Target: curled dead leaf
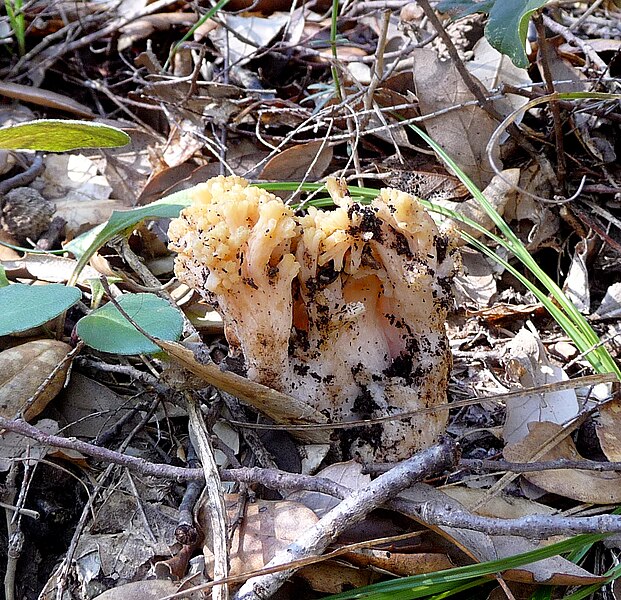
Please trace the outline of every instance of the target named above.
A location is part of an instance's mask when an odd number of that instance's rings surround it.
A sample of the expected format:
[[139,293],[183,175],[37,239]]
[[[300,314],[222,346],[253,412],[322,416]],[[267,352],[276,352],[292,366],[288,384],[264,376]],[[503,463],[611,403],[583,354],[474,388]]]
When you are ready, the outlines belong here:
[[621,460],[621,399],[617,398],[603,405],[599,411],[599,426],[596,431],[602,450],[608,460],[616,462]]
[[[621,474],[614,472],[599,472],[574,469],[562,469],[528,473],[522,475],[531,483],[549,492],[582,502],[596,504],[610,504],[621,502]],[[518,442],[505,447],[504,452],[505,459],[515,462],[529,462],[538,451],[564,428],[560,425],[550,422],[534,422],[529,424],[529,432],[527,436]],[[574,443],[568,435],[546,454],[538,459],[547,461],[559,459],[581,460]]]
[[268,161],[259,178],[269,180],[290,181],[313,180],[321,178],[331,162],[333,154],[332,147],[320,141],[307,142],[309,143],[295,145],[288,148]]
[[[11,348],[0,353],[0,415],[7,418],[12,418],[23,410],[23,418],[27,421],[37,416],[61,390],[64,384],[70,361],[57,370],[47,383],[46,380],[61,363],[71,350],[71,346],[63,342],[54,340],[36,340]],[[45,382],[45,388],[32,404],[28,406],[28,401],[34,396],[38,389]]]
[[[263,568],[279,551],[284,549],[298,538],[301,532],[311,527],[318,521],[318,517],[308,508],[298,502],[258,500],[246,506],[243,522],[236,530],[230,548],[230,576],[236,575]],[[237,515],[239,498],[236,494],[225,497],[227,511],[232,521]],[[209,520],[203,506],[199,511],[197,522],[205,529],[209,526]],[[213,564],[213,555],[209,548],[205,546],[206,572]]]

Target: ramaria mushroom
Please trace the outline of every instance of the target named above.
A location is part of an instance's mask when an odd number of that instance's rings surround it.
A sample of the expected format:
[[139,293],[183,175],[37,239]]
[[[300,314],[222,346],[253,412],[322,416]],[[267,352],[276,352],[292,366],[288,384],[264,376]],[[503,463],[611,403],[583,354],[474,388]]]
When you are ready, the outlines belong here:
[[[337,207],[329,212],[311,207],[299,218],[279,198],[236,177],[218,177],[197,188],[195,203],[170,224],[171,249],[178,252],[174,268],[179,279],[197,290],[221,312],[231,350],[243,352],[248,377],[307,402],[334,422],[384,417],[445,404],[451,357],[444,326],[450,303],[450,279],[455,269],[455,249],[415,198],[399,190],[385,189],[367,206],[350,199],[346,186],[331,179],[327,186]],[[446,427],[447,409],[441,410],[339,431],[336,448],[344,457],[358,456],[368,460],[396,461],[432,444]]]

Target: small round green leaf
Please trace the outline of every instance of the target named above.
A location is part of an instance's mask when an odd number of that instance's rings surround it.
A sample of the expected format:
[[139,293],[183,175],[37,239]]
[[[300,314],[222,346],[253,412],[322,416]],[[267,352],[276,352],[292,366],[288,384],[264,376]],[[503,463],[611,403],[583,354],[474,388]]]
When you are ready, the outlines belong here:
[[5,268],[4,267],[0,265],[0,287],[4,287],[9,285],[9,282],[6,276]]
[[[80,320],[77,325],[77,333],[85,343],[99,351],[123,355],[154,353],[161,350],[152,342],[135,328],[119,311],[111,302]],[[140,327],[155,338],[171,341],[179,339],[183,329],[183,319],[181,313],[164,300],[153,294],[140,293],[138,294],[126,294],[118,298],[118,303]]]
[[99,123],[76,120],[66,120],[49,119],[26,122],[0,129],[0,148],[15,150],[33,150],[57,152],[69,151],[82,148],[104,148],[124,146],[130,142],[129,136],[120,129]]
[[82,294],[78,288],[55,284],[32,286],[21,284],[12,284],[0,288],[0,336],[7,335],[27,330],[40,325],[61,314],[80,300]]

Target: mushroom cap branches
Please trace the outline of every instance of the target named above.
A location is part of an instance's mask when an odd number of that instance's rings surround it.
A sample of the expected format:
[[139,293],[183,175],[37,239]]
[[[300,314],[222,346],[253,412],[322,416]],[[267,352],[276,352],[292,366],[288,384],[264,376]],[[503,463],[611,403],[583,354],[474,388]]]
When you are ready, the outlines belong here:
[[[175,262],[176,277],[196,290],[221,313],[232,353],[243,354],[248,378],[303,400],[335,422],[383,417],[444,404],[452,359],[445,331],[445,319],[451,304],[450,282],[458,261],[451,238],[442,233],[415,197],[394,189],[385,189],[367,206],[352,200],[344,183],[329,179],[328,188],[337,208],[325,211],[310,207],[305,215],[297,216],[277,197],[236,177],[219,177],[195,188],[193,204],[170,224],[170,248],[178,253]],[[447,410],[440,411],[363,426],[335,430],[334,447],[344,457],[359,456],[367,460],[397,461],[433,444],[446,428]]]

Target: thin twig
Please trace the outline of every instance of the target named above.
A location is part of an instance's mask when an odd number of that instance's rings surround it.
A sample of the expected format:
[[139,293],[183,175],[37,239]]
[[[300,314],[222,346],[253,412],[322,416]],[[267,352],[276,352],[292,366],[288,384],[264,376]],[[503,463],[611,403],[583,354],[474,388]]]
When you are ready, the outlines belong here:
[[[201,413],[197,396],[191,393],[186,393],[190,438],[202,465],[205,477],[205,488],[207,499],[205,506],[209,516],[212,547],[214,558],[214,580],[228,577],[228,521],[221,482],[210,441],[208,432]],[[213,589],[213,599],[218,600],[228,600],[229,595],[228,586],[224,584]]]
[[476,515],[448,504],[444,505],[433,502],[427,502],[415,507],[422,521],[431,525],[473,530],[491,535],[515,535],[532,539],[544,539],[557,535],[565,536],[590,533],[601,533],[608,534],[621,532],[621,515],[603,515],[587,517],[575,517],[540,515],[534,514],[519,518],[510,519],[487,517]]
[[571,30],[576,26],[576,22],[570,28],[563,25],[546,15],[543,15],[543,24],[555,34],[560,35],[570,44],[578,47],[593,64],[599,69],[600,73],[604,73],[609,67],[602,58],[597,53],[589,43],[575,35]]
[[[195,545],[198,539],[198,532],[194,524],[193,512],[197,501],[203,488],[202,484],[196,481],[189,481],[178,510],[179,514],[175,531],[175,539],[183,545]],[[188,445],[187,458],[187,463],[190,468],[197,468],[199,464],[193,444],[190,441]]]
[[[557,160],[557,171],[559,187],[565,194],[566,188],[566,176],[567,170],[565,157],[562,122],[560,108],[556,101],[551,101],[550,106],[553,119],[554,132]],[[539,57],[547,92],[549,94],[554,94],[555,88],[550,68],[550,49],[546,37],[545,28],[542,17],[541,12],[536,12],[533,19],[537,33],[537,37],[539,45]]]
[[[24,171],[16,175],[0,181],[0,197],[6,194],[9,191],[18,187],[26,186],[37,178],[44,171],[43,158],[39,155],[36,154],[30,166]],[[0,198],[0,204],[2,203]]]
[[365,128],[372,113],[370,111],[374,101],[374,95],[377,88],[383,79],[384,73],[384,56],[387,40],[388,28],[390,23],[391,13],[387,9],[383,14],[382,19],[382,25],[376,48],[375,56],[375,60],[372,66],[372,73],[371,80],[364,97],[364,109],[368,112],[368,116],[363,117],[360,121],[361,130]]

